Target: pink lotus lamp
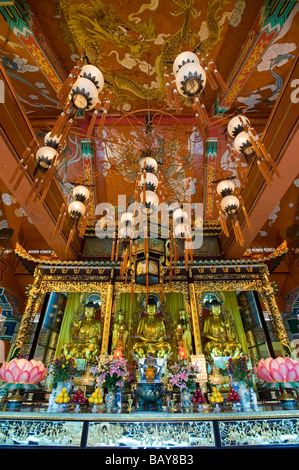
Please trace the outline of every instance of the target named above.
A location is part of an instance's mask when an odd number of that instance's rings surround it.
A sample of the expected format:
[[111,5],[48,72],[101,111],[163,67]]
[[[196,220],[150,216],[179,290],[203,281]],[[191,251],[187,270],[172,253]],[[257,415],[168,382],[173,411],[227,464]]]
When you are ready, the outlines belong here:
[[266,359],[261,359],[258,364],[254,366],[254,370],[258,378],[268,383],[275,383],[279,384],[281,389],[283,393],[280,395],[279,399],[283,401],[292,400],[294,401],[294,397],[285,391],[286,384],[294,385],[294,382],[299,382],[299,362],[291,358],[287,357],[281,357],[273,358],[269,357]]
[[11,406],[10,408],[17,408],[25,399],[19,392],[20,389],[34,389],[39,388],[37,384],[45,378],[47,373],[47,369],[41,361],[32,359],[31,360],[21,359],[14,359],[9,362],[4,362],[0,369],[0,377],[5,383],[0,387],[8,389],[16,390],[15,394],[9,398],[8,402],[12,401],[16,403],[15,407]]

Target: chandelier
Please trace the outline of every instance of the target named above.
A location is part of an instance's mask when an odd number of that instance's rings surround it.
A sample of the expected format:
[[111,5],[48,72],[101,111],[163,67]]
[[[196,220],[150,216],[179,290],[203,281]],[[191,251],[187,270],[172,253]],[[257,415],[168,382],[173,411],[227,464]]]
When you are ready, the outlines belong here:
[[[34,138],[24,153],[9,181],[17,189],[21,182],[30,162],[35,162],[34,179],[27,201],[43,203],[55,174],[58,165],[61,161],[67,138],[75,118],[84,111],[93,111],[85,137],[91,137],[100,111],[101,114],[95,138],[99,138],[102,134],[112,97],[111,91],[105,86],[103,74],[98,68],[90,63],[87,55],[83,54],[63,85],[59,93],[59,106],[62,110],[51,131],[46,134],[42,145]],[[203,101],[204,90],[207,83],[214,89],[219,88],[224,92],[228,90],[213,61],[202,55],[199,49],[192,51],[185,51],[179,54],[171,65],[165,64],[164,74],[167,104],[174,103],[177,114],[181,111],[180,100],[187,100],[191,103],[198,130],[204,139],[207,130],[212,125]],[[136,235],[137,204],[142,204],[145,222],[165,200],[164,181],[158,162],[152,149],[144,147],[141,154],[134,194],[135,207],[133,212],[126,212],[122,214],[120,221],[115,227],[111,260],[118,261],[120,241],[123,245],[121,268],[121,274],[127,281],[128,273],[132,268],[134,255],[135,265],[140,259],[139,250]],[[248,161],[256,163],[267,184],[271,184],[273,179],[271,170],[280,176],[277,168],[247,117],[242,113],[236,112],[229,121],[227,131],[230,138],[229,146],[235,162],[235,170],[241,182],[246,184],[246,175],[239,159],[243,157]],[[53,234],[61,233],[66,223],[70,228],[66,251],[78,230],[79,237],[84,237],[89,219],[91,185],[82,180],[77,181],[71,195],[63,202]],[[215,181],[219,218],[225,235],[229,236],[227,222],[231,221],[236,241],[241,245],[245,245],[239,222],[239,210],[242,210],[248,225],[251,230],[249,218],[240,193],[230,176]],[[164,250],[170,277],[178,257],[177,238],[183,239],[186,270],[193,259],[192,237],[190,216],[179,203],[172,215],[172,226]],[[147,290],[154,277],[150,271],[151,263],[148,224],[144,222],[144,229],[142,233],[145,275],[144,280]],[[156,277],[160,282],[163,277],[159,273]]]

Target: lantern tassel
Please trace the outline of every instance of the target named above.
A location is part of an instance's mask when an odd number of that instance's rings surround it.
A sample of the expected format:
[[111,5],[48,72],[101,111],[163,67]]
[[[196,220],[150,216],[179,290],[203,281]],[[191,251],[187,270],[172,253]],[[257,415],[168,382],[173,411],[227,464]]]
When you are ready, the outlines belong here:
[[179,97],[176,85],[176,82],[174,78],[171,82],[172,92],[173,90],[173,96],[175,107],[177,114],[179,114],[181,113],[181,109]]
[[70,232],[67,243],[65,248],[65,252],[67,252],[69,248],[72,241],[73,241],[75,234],[76,228],[77,227],[73,226]]
[[168,105],[172,105],[173,101],[172,95],[172,91],[169,78],[169,76],[166,66],[164,69],[164,78],[166,87],[167,103]]
[[94,111],[88,127],[87,133],[87,137],[90,137],[93,131],[96,120],[101,106],[101,102],[99,101],[98,101],[95,107],[95,109]]
[[101,135],[104,128],[105,122],[109,108],[110,108],[112,93],[110,92],[107,100],[105,103],[103,111],[98,128],[97,133],[98,136]]
[[214,90],[218,89],[218,85],[214,79],[213,75],[211,71],[207,65],[205,63],[204,67],[205,73],[206,71],[207,81],[211,87],[212,90]]
[[55,235],[57,233],[61,220],[61,219],[66,208],[66,204],[64,202],[61,207],[59,216],[56,223],[53,233]]
[[267,167],[266,166],[265,162],[262,160],[257,160],[257,164],[259,169],[263,176],[267,185],[270,186],[272,185],[272,176],[269,171]]
[[116,235],[115,231],[114,233],[112,246],[111,257],[111,261],[113,261],[115,254],[115,248],[116,240],[115,242]]
[[115,262],[119,261],[118,260],[119,248],[119,238],[117,238],[116,248],[115,257]]
[[232,221],[233,230],[235,235],[236,241],[242,246],[244,246],[244,240],[241,229],[239,223],[238,219],[236,217],[236,219]]
[[209,66],[214,74],[215,78],[219,85],[222,92],[225,93],[228,91],[228,88],[225,82],[219,72],[214,62],[210,60],[209,65]]

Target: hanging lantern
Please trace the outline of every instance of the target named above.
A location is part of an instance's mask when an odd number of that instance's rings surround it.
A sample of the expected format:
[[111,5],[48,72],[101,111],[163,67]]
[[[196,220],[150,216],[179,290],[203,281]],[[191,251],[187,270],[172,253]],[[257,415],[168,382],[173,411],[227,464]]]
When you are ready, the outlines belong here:
[[224,211],[229,215],[233,215],[237,214],[240,203],[238,198],[236,196],[230,195],[226,195],[222,200],[220,204],[223,211]]
[[184,65],[189,64],[199,64],[199,60],[198,56],[194,53],[190,51],[185,51],[183,52],[177,56],[173,64],[173,73],[175,78],[176,76],[179,71]]
[[133,228],[128,225],[121,227],[118,232],[118,238],[123,239],[131,239],[135,238],[134,236],[134,232]]
[[225,180],[221,180],[217,185],[216,190],[219,195],[223,197],[230,195],[234,192],[235,186],[231,180],[227,179]]
[[80,200],[75,200],[70,203],[68,207],[68,211],[71,217],[75,219],[79,219],[80,217],[84,216],[86,211],[86,207],[83,202],[79,201]]
[[206,74],[203,68],[199,63],[194,63],[190,64],[186,64],[180,68],[176,76],[176,83],[178,91],[181,95],[189,97],[194,97],[200,94],[203,90],[205,86],[206,82]]
[[71,90],[70,95],[70,99],[75,109],[79,111],[89,110],[93,108],[96,104],[98,100],[98,91],[94,83],[90,80],[86,78],[79,77],[74,84]]
[[55,148],[48,146],[44,146],[40,148],[39,148],[37,152],[36,153],[36,160],[38,164],[38,166],[42,169],[47,170],[53,162],[53,161],[56,157],[58,154]]
[[58,149],[60,142],[60,137],[55,136],[51,137],[51,132],[49,132],[45,135],[44,140],[45,147],[46,146],[52,147],[56,150]]
[[246,158],[250,158],[256,155],[256,152],[247,132],[243,131],[236,136],[234,143],[234,147],[235,149],[238,153],[242,153]]
[[152,191],[145,191],[145,198],[143,191],[141,194],[141,203],[143,203],[148,211],[150,211],[150,212],[155,210],[159,204],[159,199],[156,193]]
[[234,138],[241,132],[244,131],[244,125],[248,127],[250,127],[250,122],[248,118],[246,116],[238,114],[238,115],[233,117],[229,122],[227,126],[227,129],[230,136]]
[[176,238],[186,238],[191,237],[191,228],[189,224],[184,223],[180,223],[174,227],[174,234]]
[[147,191],[154,191],[157,189],[158,183],[158,179],[154,174],[150,172],[146,172],[144,176],[143,173],[140,179],[139,184],[141,187],[142,190],[143,188],[144,184],[145,186]]
[[129,225],[127,224],[132,223],[133,219],[133,213],[129,212],[124,212],[122,215],[120,220],[122,224]]
[[158,169],[158,165],[156,160],[152,157],[146,156],[140,160],[140,169],[144,170],[147,172],[156,173]]
[[79,185],[75,187],[73,191],[73,196],[76,201],[79,201],[84,202],[89,199],[90,193],[89,189],[85,186],[83,185]]
[[180,208],[178,209],[176,209],[173,213],[173,220],[178,223],[179,222],[183,223],[189,220],[189,217],[187,212]]
[[86,78],[90,80],[96,87],[99,93],[103,90],[104,84],[104,78],[102,73],[98,68],[93,65],[89,64],[83,66],[80,73],[80,77]]

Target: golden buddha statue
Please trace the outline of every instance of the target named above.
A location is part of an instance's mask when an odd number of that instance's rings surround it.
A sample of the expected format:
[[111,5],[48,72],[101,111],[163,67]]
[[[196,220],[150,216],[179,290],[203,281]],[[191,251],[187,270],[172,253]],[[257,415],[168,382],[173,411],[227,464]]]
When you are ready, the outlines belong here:
[[120,311],[116,313],[115,320],[113,328],[112,336],[112,340],[111,353],[112,353],[116,350],[121,350],[122,352],[125,350],[128,337],[128,330],[125,323],[125,314],[121,309]]
[[76,359],[85,359],[91,363],[96,361],[96,357],[100,354],[101,325],[100,320],[96,319],[95,315],[98,305],[90,302],[84,306],[84,312],[81,318],[77,321],[73,322],[70,338],[71,342],[63,346],[63,354],[66,356],[70,356]]
[[192,337],[188,320],[186,310],[182,309],[180,310],[179,311],[179,321],[176,330],[177,344],[179,349],[184,349],[188,355],[192,355],[193,350],[192,341]]
[[171,353],[171,346],[166,340],[166,331],[163,318],[158,315],[156,303],[149,302],[147,308],[146,314],[140,318],[137,330],[137,334],[139,338],[139,341],[135,343],[133,348],[136,356],[140,358],[147,357],[149,353],[154,357],[161,358]]
[[241,344],[236,341],[231,328],[229,321],[224,318],[222,314],[221,303],[217,300],[213,298],[212,302],[206,303],[206,307],[210,310],[210,315],[204,319],[203,334],[206,341],[204,345],[204,352],[208,359],[219,356],[231,356],[229,357],[239,356],[242,352]]

